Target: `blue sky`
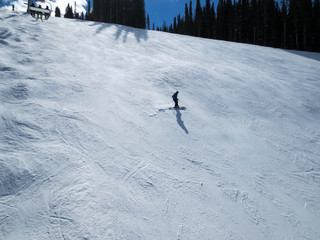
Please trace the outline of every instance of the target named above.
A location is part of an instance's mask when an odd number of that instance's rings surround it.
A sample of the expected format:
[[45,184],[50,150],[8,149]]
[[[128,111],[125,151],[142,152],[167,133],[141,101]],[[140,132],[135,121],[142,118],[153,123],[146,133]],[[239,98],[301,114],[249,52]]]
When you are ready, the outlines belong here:
[[[155,26],[162,26],[164,20],[168,25],[173,22],[173,18],[177,16],[179,13],[184,16],[185,3],[189,3],[190,0],[145,0],[146,7],[146,11],[150,17],[151,28],[153,23],[155,23]],[[63,14],[68,2],[74,6],[74,2],[77,2],[77,12],[85,11],[86,6],[86,0],[50,0],[54,9],[57,5],[61,10]],[[0,0],[0,7],[8,6],[6,8],[11,9],[11,4],[15,2],[16,10],[25,11],[25,6],[23,3],[24,0]],[[196,0],[192,0],[193,4],[194,10],[196,5]],[[211,0],[211,4],[214,1],[217,7],[218,0]],[[201,0],[202,7],[205,3],[205,0]]]
[[[150,16],[151,28],[152,26],[153,21],[154,22],[156,26],[162,26],[164,20],[165,22],[166,20],[167,25],[171,24],[173,22],[173,18],[177,16],[180,13],[183,17],[184,15],[185,7],[185,3],[188,3],[189,6],[189,0],[145,0],[146,7],[146,11],[149,15]],[[196,0],[192,0],[193,4],[193,8],[195,9],[196,4]],[[203,7],[205,4],[205,0],[200,1]],[[214,0],[215,4],[216,7],[218,0]],[[213,0],[211,0],[212,4]]]

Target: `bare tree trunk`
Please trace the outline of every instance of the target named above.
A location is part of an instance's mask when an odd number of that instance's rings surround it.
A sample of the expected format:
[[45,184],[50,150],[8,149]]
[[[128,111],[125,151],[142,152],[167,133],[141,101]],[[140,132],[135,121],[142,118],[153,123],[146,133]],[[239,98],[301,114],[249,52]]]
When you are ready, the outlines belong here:
[[296,41],[296,49],[299,50],[299,38],[298,33],[297,31],[295,35]]
[[307,51],[308,50],[307,37],[307,27],[305,23],[304,26],[304,35],[303,33],[304,39],[304,49],[302,50]]
[[264,46],[267,46],[267,26],[268,28],[267,21],[267,9],[266,4],[265,2],[264,9]]
[[286,21],[284,21],[284,32],[283,30],[284,34],[284,39],[283,37],[284,45],[283,46],[285,50],[287,47],[287,34]]

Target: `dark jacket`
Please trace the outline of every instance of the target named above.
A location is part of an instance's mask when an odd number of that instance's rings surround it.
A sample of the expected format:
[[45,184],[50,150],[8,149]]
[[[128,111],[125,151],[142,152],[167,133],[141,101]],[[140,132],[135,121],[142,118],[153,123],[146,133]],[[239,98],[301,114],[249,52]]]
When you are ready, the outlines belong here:
[[177,101],[178,100],[178,96],[177,98],[179,92],[177,92],[173,94],[172,97],[174,101]]

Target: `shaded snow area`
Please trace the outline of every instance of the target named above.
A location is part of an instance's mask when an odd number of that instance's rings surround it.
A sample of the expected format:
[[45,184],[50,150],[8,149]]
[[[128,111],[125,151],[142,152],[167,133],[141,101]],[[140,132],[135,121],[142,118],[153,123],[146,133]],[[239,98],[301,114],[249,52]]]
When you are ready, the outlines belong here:
[[[52,18],[45,22],[37,21],[26,14],[0,10],[0,239],[8,240],[79,239],[101,240],[108,239],[131,239],[185,240],[192,239],[231,240],[304,239],[313,240],[320,239],[320,54],[298,52],[142,30],[116,25]],[[174,109],[171,96],[178,89],[181,109]]]

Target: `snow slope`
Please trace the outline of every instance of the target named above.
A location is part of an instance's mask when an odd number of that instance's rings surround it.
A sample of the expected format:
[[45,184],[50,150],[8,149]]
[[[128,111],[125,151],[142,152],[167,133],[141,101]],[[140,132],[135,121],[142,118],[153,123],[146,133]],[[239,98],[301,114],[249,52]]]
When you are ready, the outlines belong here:
[[[320,71],[320,54],[295,52],[249,45],[203,39],[135,29],[124,26],[53,18],[45,22],[37,22],[28,15],[0,10],[0,239],[211,239],[255,240],[260,239],[320,239]],[[180,104],[186,110],[172,110],[171,96],[176,90],[180,91]]]

